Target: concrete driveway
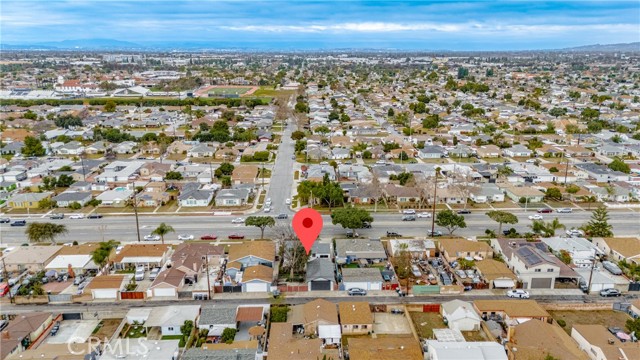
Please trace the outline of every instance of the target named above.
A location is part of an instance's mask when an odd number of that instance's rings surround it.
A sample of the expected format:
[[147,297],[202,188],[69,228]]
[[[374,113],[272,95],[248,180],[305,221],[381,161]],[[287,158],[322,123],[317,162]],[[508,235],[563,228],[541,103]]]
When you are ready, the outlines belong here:
[[59,330],[55,336],[49,335],[46,340],[47,343],[54,344],[77,343],[84,343],[91,335],[99,323],[99,320],[64,320],[66,321],[61,321]]
[[404,314],[378,313],[374,313],[374,320],[373,329],[376,334],[411,334],[411,328],[409,322]]

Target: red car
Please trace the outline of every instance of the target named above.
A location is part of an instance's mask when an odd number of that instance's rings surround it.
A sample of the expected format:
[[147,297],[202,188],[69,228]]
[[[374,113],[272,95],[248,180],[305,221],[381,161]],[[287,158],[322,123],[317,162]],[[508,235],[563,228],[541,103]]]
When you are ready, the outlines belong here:
[[543,209],[538,209],[537,212],[540,213],[552,213],[553,211],[552,209],[548,208],[541,208]]
[[200,237],[201,240],[216,240],[217,238],[217,236],[210,234],[205,234]]
[[236,234],[232,234],[227,237],[230,239],[243,239],[246,237],[243,235]]

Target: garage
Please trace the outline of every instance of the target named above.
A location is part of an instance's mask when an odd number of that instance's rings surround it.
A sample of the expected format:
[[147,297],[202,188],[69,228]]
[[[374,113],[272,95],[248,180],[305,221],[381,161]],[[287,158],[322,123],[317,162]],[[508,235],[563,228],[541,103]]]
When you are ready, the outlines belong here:
[[497,280],[493,280],[493,282],[494,288],[511,289],[515,287],[515,283],[513,280],[509,279],[495,279]]
[[244,284],[244,292],[268,292],[270,288],[270,284],[269,283],[261,282],[249,282]]
[[348,290],[354,288],[358,288],[368,290],[369,285],[365,282],[344,282],[344,286],[345,290]]
[[174,288],[157,288],[153,289],[153,296],[156,297],[175,297],[177,296],[176,291]]
[[552,283],[553,279],[551,278],[532,278],[531,281],[531,289],[551,289],[552,287]]
[[62,320],[81,320],[82,318],[81,313],[63,313],[62,316]]
[[310,284],[309,289],[312,291],[328,291],[332,290],[332,282],[328,280],[318,280],[308,283]]
[[116,299],[118,294],[119,289],[92,289],[92,293],[93,299]]

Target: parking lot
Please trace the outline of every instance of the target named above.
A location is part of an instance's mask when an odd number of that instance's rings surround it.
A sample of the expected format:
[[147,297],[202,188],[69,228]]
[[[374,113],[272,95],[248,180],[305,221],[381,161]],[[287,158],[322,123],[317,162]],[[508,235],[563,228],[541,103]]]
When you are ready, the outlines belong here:
[[374,313],[374,320],[373,329],[376,334],[411,334],[411,330],[409,322],[404,314],[378,313]]
[[100,320],[65,320],[60,323],[60,328],[55,336],[49,335],[46,340],[46,343],[53,344],[62,344],[74,342],[75,343],[82,343],[86,341],[98,324]]

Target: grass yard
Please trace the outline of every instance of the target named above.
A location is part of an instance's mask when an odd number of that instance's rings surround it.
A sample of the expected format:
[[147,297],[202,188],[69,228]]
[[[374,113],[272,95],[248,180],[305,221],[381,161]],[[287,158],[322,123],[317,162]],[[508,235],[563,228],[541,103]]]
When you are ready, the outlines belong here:
[[145,328],[143,325],[131,325],[125,336],[125,338],[141,338],[146,337],[146,333]]
[[473,342],[490,341],[484,332],[480,330],[481,331],[462,331],[462,333],[465,339],[469,342]]
[[176,200],[172,200],[168,202],[163,206],[161,206],[158,210],[158,212],[175,212],[178,208],[178,204]]
[[496,163],[501,164],[505,162],[504,158],[482,158],[481,160],[487,163]]
[[567,323],[564,329],[569,335],[574,324],[599,324],[607,327],[616,326],[624,329],[625,327],[626,320],[631,319],[631,317],[624,313],[610,310],[594,310],[584,311],[574,310],[552,311],[548,311],[555,320],[563,320]]
[[271,87],[261,87],[251,95],[258,97],[274,97],[282,95],[291,95],[296,92],[292,90],[276,90]]
[[253,87],[215,87],[208,90],[208,94],[211,96],[226,96],[235,95],[239,96],[243,95],[251,89]]
[[414,323],[416,330],[418,334],[421,338],[433,338],[433,329],[443,328],[447,328],[447,327],[439,313],[432,313],[410,312],[411,319]]
[[161,337],[161,340],[179,340],[184,336],[182,335],[165,335]]

